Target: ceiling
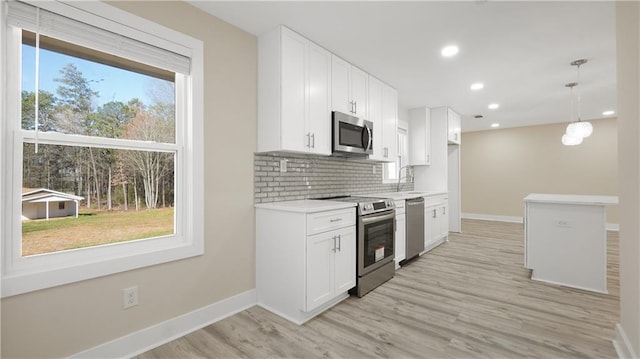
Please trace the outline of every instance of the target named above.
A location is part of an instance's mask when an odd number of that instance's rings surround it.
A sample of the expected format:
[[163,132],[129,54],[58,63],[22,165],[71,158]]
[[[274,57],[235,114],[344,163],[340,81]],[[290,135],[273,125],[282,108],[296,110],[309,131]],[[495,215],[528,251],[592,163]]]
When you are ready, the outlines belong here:
[[[398,89],[400,111],[421,106],[450,106],[462,115],[463,132],[491,129],[490,124],[499,123],[501,128],[570,121],[570,91],[564,84],[577,80],[577,67],[569,65],[572,60],[586,58],[589,62],[580,68],[581,84],[574,89],[574,95],[580,92],[582,100],[581,111],[583,119],[600,119],[604,110],[615,110],[616,103],[615,42],[615,2],[508,2],[486,1],[460,2],[404,2],[394,1],[350,2],[190,1],[194,5],[252,34],[259,35],[283,24]],[[449,44],[456,44],[460,50],[456,56],[447,59],[440,55],[441,48]],[[479,91],[470,91],[470,84],[481,81],[485,87]],[[488,110],[489,103],[501,104],[497,110]],[[484,115],[483,119],[476,119],[473,115]]]

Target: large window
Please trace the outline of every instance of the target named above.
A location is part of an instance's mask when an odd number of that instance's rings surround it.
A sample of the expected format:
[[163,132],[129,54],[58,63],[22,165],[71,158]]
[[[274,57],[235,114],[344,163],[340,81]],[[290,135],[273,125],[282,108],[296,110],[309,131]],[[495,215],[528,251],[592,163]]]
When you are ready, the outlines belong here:
[[122,12],[101,3],[33,3],[44,8],[13,1],[8,6],[8,22],[2,33],[5,46],[2,53],[5,70],[2,134],[3,197],[9,199],[2,206],[3,296],[14,294],[182,258],[202,253],[202,156],[202,42]]

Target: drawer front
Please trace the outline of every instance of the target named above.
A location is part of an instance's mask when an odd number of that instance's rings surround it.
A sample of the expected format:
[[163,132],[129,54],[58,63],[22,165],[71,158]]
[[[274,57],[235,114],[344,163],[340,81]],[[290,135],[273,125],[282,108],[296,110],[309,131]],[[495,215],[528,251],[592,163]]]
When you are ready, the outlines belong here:
[[355,207],[341,210],[320,212],[309,214],[307,216],[307,235],[311,235],[349,226],[355,225],[356,217]]
[[432,196],[424,197],[425,199],[425,203],[424,201],[425,207],[427,207],[437,205],[438,205],[449,200],[447,195],[435,195],[437,196]]

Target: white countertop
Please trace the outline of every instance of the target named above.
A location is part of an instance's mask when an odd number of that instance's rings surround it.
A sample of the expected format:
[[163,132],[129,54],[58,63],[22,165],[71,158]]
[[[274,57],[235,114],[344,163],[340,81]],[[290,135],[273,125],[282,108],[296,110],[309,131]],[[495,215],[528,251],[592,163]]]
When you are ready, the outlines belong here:
[[546,194],[533,193],[524,198],[525,203],[526,202],[552,203],[563,204],[596,205],[618,205],[618,196],[607,196],[585,195],[550,194]]
[[256,204],[255,208],[278,210],[282,211],[306,213],[310,213],[334,210],[350,208],[355,207],[355,203],[326,200],[297,200],[293,201],[287,201],[264,203]]
[[396,200],[404,200],[413,198],[434,196],[435,195],[440,195],[447,194],[447,191],[402,191],[400,192],[390,192],[380,193],[362,194],[358,194],[358,196],[367,197],[371,197],[386,198]]

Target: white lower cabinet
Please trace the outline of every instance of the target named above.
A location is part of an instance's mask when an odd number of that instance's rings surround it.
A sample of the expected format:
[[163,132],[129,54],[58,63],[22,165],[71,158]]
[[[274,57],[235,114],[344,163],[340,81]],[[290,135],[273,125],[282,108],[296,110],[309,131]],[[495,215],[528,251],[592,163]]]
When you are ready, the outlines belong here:
[[430,250],[447,240],[449,231],[448,200],[447,195],[438,195],[434,196],[425,197],[425,252]]
[[355,228],[343,228],[343,229],[327,232],[307,237],[306,270],[306,311],[310,311],[319,307],[339,295],[346,292],[355,286],[356,267],[355,262],[356,255],[355,250]]
[[399,263],[406,258],[406,223],[405,200],[395,201],[396,213],[396,233],[394,250],[395,252],[395,259],[396,269],[400,267]]
[[292,211],[279,209],[275,206],[256,207],[256,288],[258,305],[279,315],[297,324],[303,323],[347,297],[348,290],[356,286],[356,250],[355,207],[312,212],[305,212],[298,208]]

